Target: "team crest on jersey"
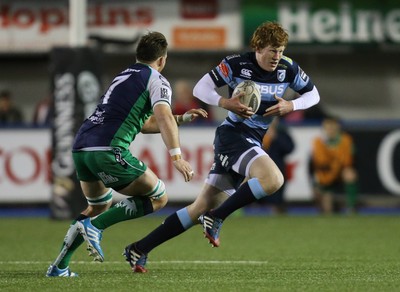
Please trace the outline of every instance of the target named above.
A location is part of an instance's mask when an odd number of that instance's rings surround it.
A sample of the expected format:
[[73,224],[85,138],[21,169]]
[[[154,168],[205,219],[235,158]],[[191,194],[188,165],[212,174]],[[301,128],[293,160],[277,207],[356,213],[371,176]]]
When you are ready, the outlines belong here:
[[281,82],[283,82],[285,80],[286,74],[286,70],[277,70],[277,79]]

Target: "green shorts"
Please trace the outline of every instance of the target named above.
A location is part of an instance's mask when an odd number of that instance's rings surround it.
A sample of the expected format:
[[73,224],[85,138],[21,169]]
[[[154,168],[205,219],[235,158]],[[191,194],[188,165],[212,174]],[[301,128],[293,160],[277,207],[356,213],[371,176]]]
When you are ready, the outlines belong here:
[[73,151],[72,155],[75,165],[78,179],[81,181],[86,181],[88,182],[101,180],[105,186],[117,190],[122,189],[140,176],[146,171],[147,167],[144,163],[133,156],[130,151],[117,148],[112,149],[114,150],[100,151]]

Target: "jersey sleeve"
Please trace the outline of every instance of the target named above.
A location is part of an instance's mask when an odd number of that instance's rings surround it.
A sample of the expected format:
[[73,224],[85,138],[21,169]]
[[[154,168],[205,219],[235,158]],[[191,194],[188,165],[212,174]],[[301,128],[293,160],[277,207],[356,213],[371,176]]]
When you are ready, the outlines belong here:
[[232,82],[232,69],[226,58],[220,62],[220,64],[210,71],[209,74],[212,79],[217,87],[221,87]]
[[293,81],[291,82],[289,87],[293,89],[295,91],[300,94],[303,94],[310,91],[314,88],[314,85],[310,78],[301,68],[296,62],[290,59],[291,63],[292,72],[294,76]]
[[153,108],[157,104],[163,103],[168,105],[171,106],[172,92],[171,87],[167,79],[157,72],[154,72],[150,78],[148,88],[150,96],[151,103]]

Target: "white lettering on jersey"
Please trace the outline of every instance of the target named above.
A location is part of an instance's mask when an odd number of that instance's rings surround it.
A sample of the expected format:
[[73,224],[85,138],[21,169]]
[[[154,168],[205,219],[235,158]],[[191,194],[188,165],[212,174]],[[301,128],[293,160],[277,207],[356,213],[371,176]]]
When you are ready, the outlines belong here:
[[285,89],[285,85],[281,84],[277,85],[260,85],[260,90],[261,94],[269,94],[273,95],[275,94],[279,95],[283,94]]
[[227,55],[226,60],[229,60],[235,58],[240,57],[240,54],[236,54],[228,56]]

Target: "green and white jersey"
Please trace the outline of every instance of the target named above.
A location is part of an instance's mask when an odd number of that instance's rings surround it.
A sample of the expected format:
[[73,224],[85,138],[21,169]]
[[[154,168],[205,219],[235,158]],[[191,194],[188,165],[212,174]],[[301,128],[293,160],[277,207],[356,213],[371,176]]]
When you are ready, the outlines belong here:
[[94,113],[85,120],[79,130],[74,140],[73,150],[98,150],[116,147],[123,149],[127,149],[136,136],[141,130],[145,121],[153,114],[153,109],[156,104],[161,103],[171,105],[171,99],[172,91],[169,83],[158,71],[147,65],[140,63],[136,63],[125,70],[116,76],[98,104]]

